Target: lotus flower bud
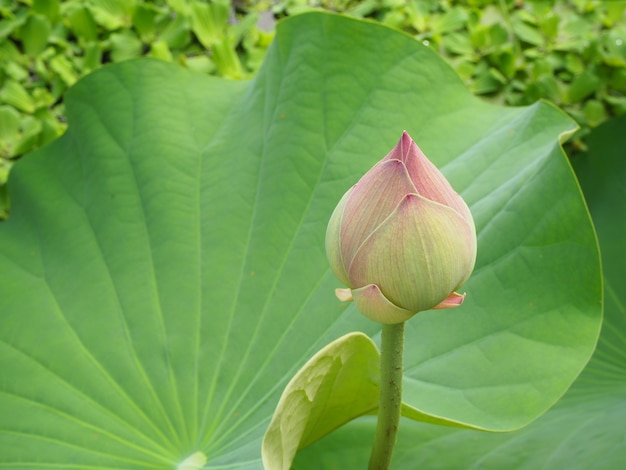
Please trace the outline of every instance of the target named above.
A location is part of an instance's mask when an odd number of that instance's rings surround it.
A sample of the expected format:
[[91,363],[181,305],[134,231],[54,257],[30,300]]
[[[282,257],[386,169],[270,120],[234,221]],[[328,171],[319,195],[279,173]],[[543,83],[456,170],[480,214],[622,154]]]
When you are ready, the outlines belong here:
[[336,294],[341,301],[354,300],[359,311],[374,321],[390,324],[403,322],[418,312],[431,309],[456,307],[461,304],[465,296],[454,292],[469,278],[475,263],[477,244],[474,222],[468,207],[437,168],[429,160],[405,131],[396,147],[372,168],[343,196],[330,219],[326,235],[326,251],[333,273],[350,289],[337,289]]

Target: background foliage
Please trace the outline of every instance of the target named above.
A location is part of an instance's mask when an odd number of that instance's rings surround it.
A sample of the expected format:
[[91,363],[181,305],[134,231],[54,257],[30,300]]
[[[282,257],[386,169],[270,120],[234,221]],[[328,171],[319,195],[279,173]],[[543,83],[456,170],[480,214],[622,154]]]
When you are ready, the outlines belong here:
[[0,185],[7,177],[10,160],[55,139],[66,130],[63,93],[80,77],[105,64],[142,56],[149,56],[183,65],[199,72],[237,79],[251,76],[258,68],[274,33],[275,19],[316,8],[342,12],[355,17],[368,18],[405,31],[435,50],[449,62],[473,92],[490,100],[511,105],[527,105],[543,97],[566,109],[582,126],[579,137],[608,118],[626,112],[626,1],[568,0],[525,1],[521,0],[264,0],[214,0],[209,2],[194,0],[0,0]]

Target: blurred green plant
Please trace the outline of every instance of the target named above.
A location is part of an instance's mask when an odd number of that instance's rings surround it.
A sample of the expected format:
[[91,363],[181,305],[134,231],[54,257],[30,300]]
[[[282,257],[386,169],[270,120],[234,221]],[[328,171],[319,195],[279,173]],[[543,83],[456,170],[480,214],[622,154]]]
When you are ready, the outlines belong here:
[[527,105],[541,98],[550,100],[573,116],[581,127],[570,145],[570,153],[584,146],[583,139],[589,130],[610,118],[626,113],[626,1],[570,0],[273,0],[0,0],[0,188],[0,208],[4,185],[13,159],[55,139],[66,130],[63,94],[77,79],[105,64],[141,56],[148,56],[180,64],[195,71],[235,79],[247,78],[256,72],[273,37],[275,19],[319,8],[362,18],[369,18],[411,34],[444,57],[474,93],[494,102],[510,105]]
[[593,128],[610,118],[626,113],[626,1],[570,0],[408,0],[327,0],[323,1],[301,0],[281,0],[273,7],[276,13],[290,15],[314,6],[339,11],[353,16],[370,18],[411,34],[445,58],[474,93],[497,103],[511,105],[527,105],[544,98],[561,107],[577,120],[581,128],[574,139],[574,147],[584,146],[581,139]]
[[247,3],[216,0],[209,2],[192,0],[0,0],[0,208],[0,218],[7,215],[2,202],[7,195],[3,186],[14,159],[59,137],[66,129],[63,94],[79,78],[103,65],[141,56],[148,56],[180,64],[198,72],[236,79],[249,77],[260,65],[266,49],[273,37],[273,22],[266,31],[257,27],[260,15],[253,7],[262,6],[252,2]]

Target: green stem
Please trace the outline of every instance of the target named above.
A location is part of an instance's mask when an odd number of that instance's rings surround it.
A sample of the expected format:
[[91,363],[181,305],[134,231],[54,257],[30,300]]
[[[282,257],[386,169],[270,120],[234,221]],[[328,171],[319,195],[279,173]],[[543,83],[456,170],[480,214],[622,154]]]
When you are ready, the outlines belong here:
[[399,426],[402,398],[402,390],[404,339],[405,323],[387,325],[383,323],[381,351],[380,393],[378,419],[375,438],[369,462],[369,470],[384,470],[389,469]]

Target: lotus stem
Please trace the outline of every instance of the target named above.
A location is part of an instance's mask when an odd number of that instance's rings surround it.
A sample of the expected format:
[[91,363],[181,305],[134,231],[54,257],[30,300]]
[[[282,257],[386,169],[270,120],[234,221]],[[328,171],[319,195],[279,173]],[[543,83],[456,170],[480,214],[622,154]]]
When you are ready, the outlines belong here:
[[390,468],[393,450],[396,443],[401,411],[403,366],[404,338],[405,322],[393,324],[383,324],[382,330],[379,409],[377,425],[374,443],[370,457],[369,470],[386,470]]

